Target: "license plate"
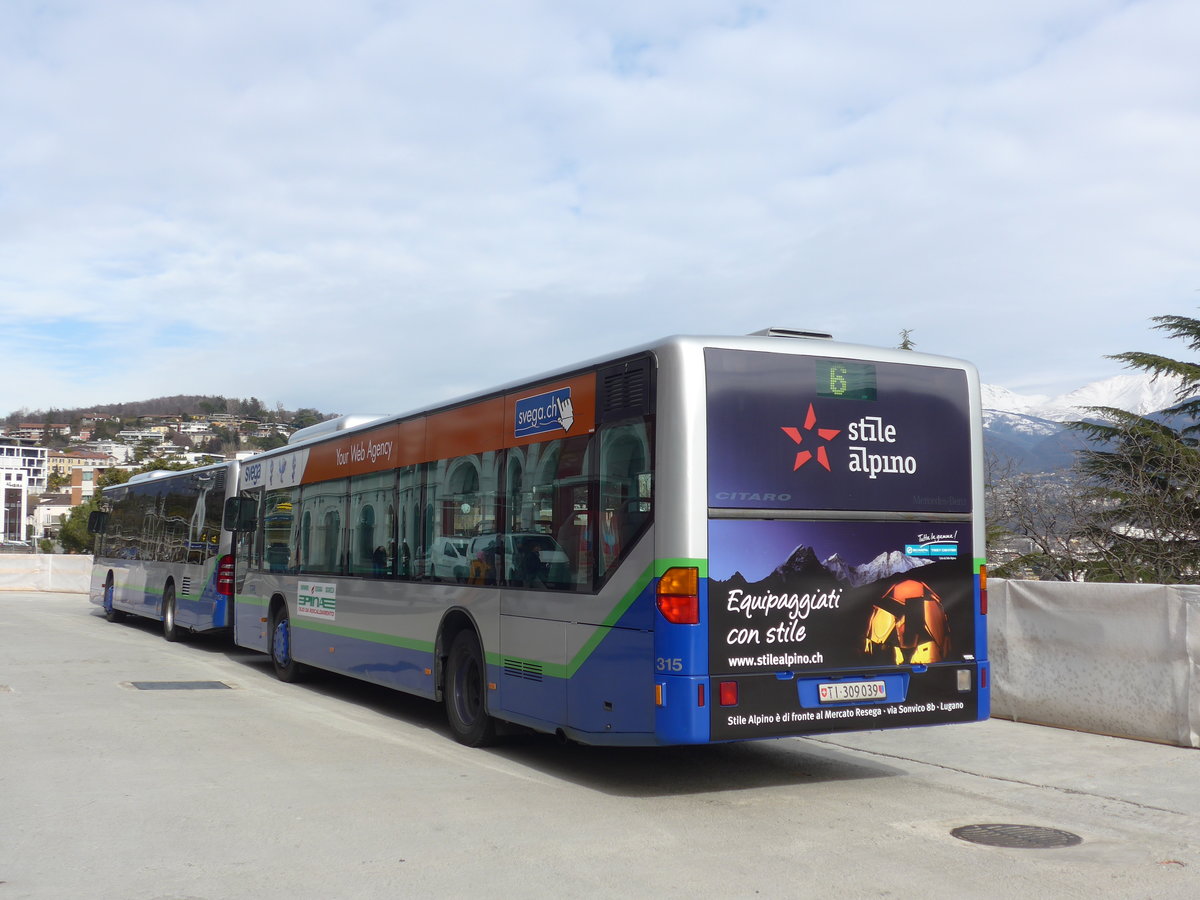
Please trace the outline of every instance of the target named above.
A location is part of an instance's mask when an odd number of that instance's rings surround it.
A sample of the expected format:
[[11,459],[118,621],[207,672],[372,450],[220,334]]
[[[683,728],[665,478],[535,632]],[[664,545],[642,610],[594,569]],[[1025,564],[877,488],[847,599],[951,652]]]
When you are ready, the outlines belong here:
[[886,699],[885,681],[848,681],[828,683],[822,683],[818,685],[818,698],[820,703],[835,703]]

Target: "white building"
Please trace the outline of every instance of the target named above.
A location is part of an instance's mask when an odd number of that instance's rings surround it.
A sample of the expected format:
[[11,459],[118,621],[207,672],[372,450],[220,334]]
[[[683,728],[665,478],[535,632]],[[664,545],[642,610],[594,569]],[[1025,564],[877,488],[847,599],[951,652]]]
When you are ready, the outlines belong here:
[[30,492],[39,493],[45,489],[47,485],[49,452],[47,448],[24,444],[0,442],[0,466],[7,468],[20,468],[26,473],[26,484]]
[[112,456],[118,464],[126,464],[131,461],[135,450],[134,446],[113,441],[90,441],[83,445],[90,450]]
[[178,433],[191,436],[198,435],[212,436],[211,427],[207,421],[193,421],[191,422],[181,422],[175,429]]
[[0,458],[0,541],[24,541],[26,537],[26,526],[28,514],[28,491],[26,473],[20,468],[10,465],[8,459]]
[[134,443],[139,443],[143,441],[149,441],[155,444],[161,443],[165,438],[165,430],[159,431],[147,429],[143,430],[130,430],[119,431],[116,436],[118,440]]
[[27,540],[30,521],[29,494],[41,494],[47,486],[48,464],[48,448],[9,443],[0,443],[0,539],[22,541]]
[[33,530],[29,537],[36,540],[52,537],[56,537],[61,526],[61,516],[69,515],[72,509],[71,496],[68,492],[60,494],[43,494],[31,511],[30,515],[33,525]]

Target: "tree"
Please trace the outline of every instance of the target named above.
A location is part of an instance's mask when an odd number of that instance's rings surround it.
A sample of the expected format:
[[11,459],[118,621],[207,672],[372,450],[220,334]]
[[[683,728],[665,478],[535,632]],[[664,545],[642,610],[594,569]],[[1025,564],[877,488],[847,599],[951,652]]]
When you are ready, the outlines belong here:
[[901,338],[901,342],[898,346],[898,349],[914,351],[917,344],[911,339],[912,329],[901,329],[900,334]]
[[295,428],[299,429],[314,425],[324,421],[324,417],[316,409],[310,408],[301,408],[296,412],[295,416],[290,424]]
[[254,437],[250,439],[250,445],[256,449],[262,451],[273,449],[287,445],[287,439],[283,436],[277,433],[273,433],[268,436],[262,437]]
[[[1130,367],[1151,373],[1156,377],[1173,376],[1181,380],[1176,392],[1177,404],[1164,412],[1171,415],[1186,416],[1194,420],[1200,419],[1200,363],[1179,361],[1153,353],[1132,351],[1108,357],[1124,362]],[[1166,332],[1170,337],[1184,340],[1192,351],[1200,351],[1200,320],[1176,315],[1166,315],[1151,318],[1156,324],[1153,328]],[[1200,424],[1192,424],[1181,431],[1186,434],[1193,434],[1200,429]]]
[[133,457],[134,463],[141,463],[147,459],[156,449],[158,442],[150,438],[146,438],[139,441],[135,447]]
[[93,429],[92,434],[93,440],[113,440],[120,429],[120,423],[106,420],[105,421],[97,422]]
[[1082,540],[1081,523],[1086,506],[1081,498],[1078,475],[1073,472],[1022,473],[1012,459],[1004,460],[990,454],[985,458],[985,506],[987,513],[987,550],[990,574],[1004,578],[1032,577],[1043,580],[1072,581],[1081,579],[1086,572],[1087,544]]
[[133,473],[131,470],[117,467],[111,467],[100,472],[96,479],[95,486],[101,489],[123,483],[129,480]]
[[[1083,497],[1090,506],[1082,529],[1095,551],[1087,572],[1090,580],[1160,583],[1192,583],[1200,576],[1200,447],[1195,436],[1200,427],[1194,420],[1200,413],[1200,364],[1174,360],[1160,355],[1134,351],[1110,356],[1157,377],[1172,376],[1180,380],[1175,405],[1163,412],[1169,422],[1184,420],[1181,427],[1111,407],[1096,407],[1089,410],[1099,419],[1069,423],[1094,445],[1080,453],[1076,468],[1084,481]],[[1156,328],[1186,341],[1191,350],[1200,350],[1200,320],[1179,316],[1158,316]]]
[[261,420],[266,416],[266,410],[261,401],[257,398],[252,396],[249,400],[241,400],[237,401],[237,413],[243,417]]
[[94,535],[87,530],[89,515],[98,508],[98,497],[92,497],[72,509],[69,515],[60,516],[60,526],[58,539],[65,552],[75,554],[92,554],[94,550]]
[[1108,421],[1071,424],[1098,447],[1080,452],[1077,469],[1085,480],[1082,495],[1091,505],[1083,529],[1096,553],[1089,567],[1088,580],[1168,584],[1193,582],[1200,573],[1200,453],[1195,440],[1164,424],[1119,409],[1092,408]]
[[207,416],[227,412],[227,399],[221,395],[213,398],[205,398],[201,400],[198,405],[201,413]]

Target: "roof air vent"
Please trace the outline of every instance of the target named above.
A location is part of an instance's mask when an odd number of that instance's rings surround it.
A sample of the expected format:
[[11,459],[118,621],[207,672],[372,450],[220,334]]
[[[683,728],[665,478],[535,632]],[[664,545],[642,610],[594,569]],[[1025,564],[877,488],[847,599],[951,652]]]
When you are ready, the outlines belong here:
[[832,334],[816,331],[776,326],[772,326],[752,333],[752,335],[759,336],[832,340]]
[[299,443],[320,436],[359,427],[385,417],[378,415],[345,415],[320,422],[294,432],[288,439],[288,444]]

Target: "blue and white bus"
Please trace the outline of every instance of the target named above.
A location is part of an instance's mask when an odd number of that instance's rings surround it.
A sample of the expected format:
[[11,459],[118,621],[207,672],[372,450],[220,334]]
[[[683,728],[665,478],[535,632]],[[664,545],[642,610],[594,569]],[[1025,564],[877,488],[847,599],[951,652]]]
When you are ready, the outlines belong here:
[[455,738],[468,745],[486,744],[504,722],[588,744],[670,745],[975,721],[989,716],[979,382],[971,364],[942,357],[839,343],[823,335],[773,328],[744,337],[672,337],[446,404],[365,422],[332,421],[295,434],[290,444],[241,462],[225,525],[236,529],[234,641],[270,655],[279,678],[294,681],[311,667],[333,671],[443,702]]
[[90,515],[89,528],[96,536],[90,600],[101,607],[112,622],[128,614],[162,621],[164,638],[174,642],[189,633],[228,629],[231,623],[233,583],[232,535],[221,527],[223,510],[227,498],[237,490],[237,463],[232,461],[184,471],[157,470],[134,475],[128,482],[103,489],[99,510]]

